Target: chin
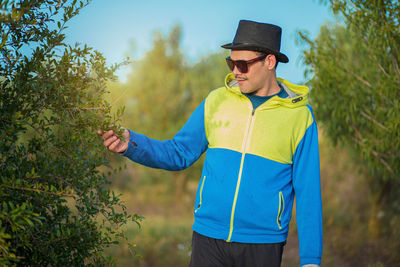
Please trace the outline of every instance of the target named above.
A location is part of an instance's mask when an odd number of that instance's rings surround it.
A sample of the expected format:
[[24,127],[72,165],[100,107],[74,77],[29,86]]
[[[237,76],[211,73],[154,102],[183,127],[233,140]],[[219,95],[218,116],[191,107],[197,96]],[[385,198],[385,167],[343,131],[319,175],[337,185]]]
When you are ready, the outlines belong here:
[[250,94],[254,92],[255,91],[253,91],[250,89],[240,87],[241,92],[244,93]]
[[247,91],[246,88],[240,85],[239,86],[239,87],[242,93],[245,93]]

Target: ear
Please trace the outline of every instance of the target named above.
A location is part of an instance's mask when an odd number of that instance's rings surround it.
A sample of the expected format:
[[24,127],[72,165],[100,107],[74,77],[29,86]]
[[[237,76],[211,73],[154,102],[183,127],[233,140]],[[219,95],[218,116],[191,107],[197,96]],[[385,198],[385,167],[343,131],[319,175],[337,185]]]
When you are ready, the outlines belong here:
[[269,54],[265,59],[265,64],[268,69],[269,70],[270,70],[274,69],[277,62],[276,56],[272,54]]

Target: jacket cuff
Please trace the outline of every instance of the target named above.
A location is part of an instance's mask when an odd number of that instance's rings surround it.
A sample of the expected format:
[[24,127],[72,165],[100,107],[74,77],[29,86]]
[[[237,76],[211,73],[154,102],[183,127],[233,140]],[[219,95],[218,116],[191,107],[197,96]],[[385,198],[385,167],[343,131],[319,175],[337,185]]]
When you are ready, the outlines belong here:
[[305,267],[319,267],[321,264],[321,258],[301,258],[300,261],[300,266]]
[[137,144],[133,141],[137,138],[135,138],[136,133],[128,129],[129,133],[130,131],[130,136],[128,144],[128,148],[125,150],[126,151],[119,154],[122,156],[129,157],[129,155],[131,155],[137,148]]

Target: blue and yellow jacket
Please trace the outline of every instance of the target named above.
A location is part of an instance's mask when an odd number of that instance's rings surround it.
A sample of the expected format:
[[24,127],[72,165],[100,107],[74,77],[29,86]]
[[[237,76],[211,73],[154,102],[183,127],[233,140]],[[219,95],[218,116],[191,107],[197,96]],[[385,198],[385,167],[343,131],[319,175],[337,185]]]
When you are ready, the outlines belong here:
[[311,108],[308,104],[309,88],[295,85],[278,78],[280,84],[288,94],[288,98],[272,97],[254,110],[250,100],[242,94],[233,75],[229,74],[225,81],[225,86],[212,91],[193,113],[185,125],[171,140],[159,141],[131,131],[130,140],[137,145],[130,143],[124,155],[136,162],[150,167],[171,170],[180,170],[192,165],[206,150],[206,157],[195,201],[193,230],[203,235],[232,242],[255,243],[274,243],[286,241],[294,198],[296,195],[296,212],[300,250],[301,265],[308,264],[320,264],[322,252],[322,211],[317,128]]

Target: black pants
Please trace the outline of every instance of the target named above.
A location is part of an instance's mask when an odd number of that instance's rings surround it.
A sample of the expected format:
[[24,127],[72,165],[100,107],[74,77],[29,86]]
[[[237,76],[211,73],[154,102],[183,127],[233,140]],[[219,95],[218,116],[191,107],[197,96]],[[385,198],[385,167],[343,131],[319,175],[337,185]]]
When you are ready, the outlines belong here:
[[279,267],[281,263],[283,248],[286,242],[279,243],[263,244],[238,243],[234,242],[227,242],[224,240],[210,238],[199,234],[193,231],[192,246],[192,250],[190,267]]

